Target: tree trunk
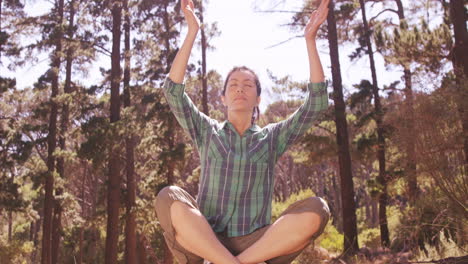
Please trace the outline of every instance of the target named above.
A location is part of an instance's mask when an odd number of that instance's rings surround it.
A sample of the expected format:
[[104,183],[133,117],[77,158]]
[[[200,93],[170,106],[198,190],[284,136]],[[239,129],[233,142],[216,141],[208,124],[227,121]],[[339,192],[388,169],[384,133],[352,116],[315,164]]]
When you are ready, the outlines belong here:
[[[85,222],[87,219],[86,210],[85,194],[85,190],[87,174],[88,171],[86,162],[81,163],[85,166],[82,166],[83,170],[83,176],[81,184],[81,195],[80,193],[81,200],[80,204],[82,213],[81,214]],[[84,232],[85,228],[83,223],[81,227],[80,225],[79,242],[79,250],[76,264],[82,264],[83,262],[83,254],[84,256],[83,250]]]
[[[61,224],[62,208],[61,201],[56,199],[54,200],[55,204],[53,221],[52,240],[52,264],[58,263],[58,257],[60,250],[60,243],[62,228]],[[62,151],[66,151],[66,136],[65,134],[68,129],[69,117],[69,107],[68,103],[63,104],[61,126],[59,140],[59,145]],[[69,94],[72,92],[71,85],[71,76],[73,57],[73,51],[70,45],[67,49],[66,62],[66,74],[64,90],[64,94]],[[74,0],[71,0],[69,4],[70,6],[70,17],[68,29],[68,36],[69,40],[73,39],[74,15],[75,15]],[[65,179],[65,163],[63,157],[59,157],[57,160],[57,169],[59,176],[63,179]],[[56,195],[57,197],[63,194],[63,189],[61,187],[56,189]]]
[[[174,128],[175,118],[172,114],[166,119],[168,124],[167,123],[168,130],[164,132],[167,140],[167,150],[168,152],[174,149],[175,143],[174,145],[175,133]],[[166,155],[166,159],[162,163],[166,166],[167,170],[162,170],[166,172],[167,185],[174,185],[174,163],[170,155]],[[164,42],[164,46],[166,51],[165,55],[167,56],[165,58],[167,66],[165,73],[169,73],[172,62],[170,37],[167,33]],[[170,32],[171,28],[168,15],[169,14],[168,9],[169,1],[164,1],[164,11],[165,9],[163,20],[165,32]],[[164,242],[164,259],[163,263],[167,264],[171,264],[175,261],[172,254]]]
[[138,263],[141,264],[146,264],[147,258],[147,254],[143,238],[144,237],[140,234],[138,234],[138,254]]
[[[43,217],[41,212],[39,212],[40,217],[34,224],[34,228],[32,236],[33,239],[32,240],[35,248],[39,248],[39,239],[38,239],[42,221]],[[31,263],[35,263],[37,262],[36,259],[37,258],[38,250],[34,250],[31,255]]]
[[79,236],[79,240],[78,247],[79,245],[79,250],[76,262],[76,264],[82,264],[83,262],[83,250],[84,232],[84,228],[82,227],[80,227]]
[[378,223],[378,201],[376,199],[372,199],[372,223],[373,221],[372,227],[377,227]]
[[[0,0],[0,31],[2,28],[2,12],[3,0]],[[2,45],[3,41],[0,41],[0,60],[1,62],[1,57]]]
[[[404,89],[405,97],[405,113],[404,117],[405,119],[404,123],[405,133],[404,131],[406,157],[405,172],[407,178],[408,184],[408,195],[409,199],[413,204],[417,198],[419,193],[418,189],[416,169],[416,159],[415,142],[412,137],[413,137],[415,132],[414,125],[414,109],[412,85],[412,73],[409,65],[403,63],[400,65],[404,68],[404,72],[405,90]],[[401,0],[395,0],[397,7],[397,11],[400,23],[402,23],[405,19],[403,5]]]
[[463,0],[450,0],[450,14],[453,26],[454,32],[455,43],[452,54],[453,54],[452,59],[454,69],[457,81],[457,107],[462,123],[464,145],[465,163],[465,173],[468,173],[468,97],[468,34],[466,24],[467,17],[466,16],[466,10]]
[[57,32],[55,42],[55,50],[52,56],[52,61],[50,74],[51,76],[51,92],[50,103],[51,111],[49,121],[48,136],[47,140],[48,148],[47,167],[48,169],[45,182],[45,192],[43,230],[42,247],[41,264],[50,264],[52,259],[52,212],[54,204],[53,190],[54,186],[55,160],[54,153],[57,143],[56,141],[57,127],[58,105],[55,100],[59,92],[59,74],[61,62],[62,42],[63,34],[61,25],[63,22],[64,4],[64,0],[59,0],[57,5],[58,18],[56,28]]
[[366,42],[368,55],[369,55],[372,79],[372,88],[373,92],[376,116],[378,143],[378,149],[377,154],[379,165],[379,173],[378,180],[382,187],[381,193],[379,199],[379,221],[382,246],[387,247],[389,246],[389,235],[386,212],[387,200],[387,186],[385,158],[385,139],[383,133],[383,113],[380,101],[375,64],[370,36],[369,26],[367,20],[364,0],[359,0],[361,8],[364,27],[364,35]]
[[417,174],[416,167],[417,169],[416,158],[416,148],[415,143],[414,136],[416,132],[414,126],[415,117],[414,116],[414,104],[412,86],[412,74],[408,66],[404,66],[405,94],[405,122],[406,162],[406,171],[405,173],[408,179],[408,197],[413,205],[419,195],[419,192],[417,180]]
[[8,242],[11,242],[12,236],[12,231],[13,219],[13,215],[12,211],[9,211],[8,214]]
[[[63,212],[62,207],[59,200],[54,200],[55,205],[54,209],[52,229],[52,248],[51,252],[52,254],[51,259],[51,263],[53,264],[57,264],[58,262],[58,258],[60,249],[59,247],[61,236],[62,229],[61,222],[62,210]],[[56,192],[56,196],[58,196],[62,195],[63,190],[57,188]]]
[[[136,245],[136,215],[135,211],[136,201],[136,187],[134,169],[134,136],[130,131],[125,140],[126,150],[126,170],[127,188],[126,211],[125,242],[125,264],[137,264]],[[123,81],[124,87],[124,107],[131,107],[130,76],[131,59],[130,50],[130,17],[129,13],[128,0],[124,0],[124,32],[125,36],[124,43],[124,60],[125,60]]]
[[203,0],[201,0],[199,4],[200,16],[199,14],[201,24],[203,25],[201,28],[201,40],[202,62],[202,73],[201,77],[202,81],[202,112],[209,116],[208,102],[207,95],[208,86],[207,83],[207,71],[206,58],[207,42],[205,29],[204,22],[204,17],[203,15],[204,11],[203,4]]
[[[114,130],[113,138],[109,153],[109,174],[107,194],[107,226],[106,241],[105,264],[113,264],[117,263],[119,228],[120,189],[121,178],[120,177],[120,142],[118,134]],[[111,72],[111,88],[110,111],[110,121],[112,125],[120,120],[120,95],[119,90],[121,77],[120,60],[121,21],[122,17],[122,1],[113,1],[112,6],[112,16],[113,20],[112,33],[113,42],[112,47],[111,61],[112,65]]]
[[344,244],[344,256],[351,256],[358,252],[359,249],[357,237],[356,210],[353,179],[351,168],[351,161],[349,149],[348,134],[344,100],[343,99],[342,84],[339,60],[339,56],[335,16],[334,15],[334,1],[330,1],[330,11],[327,18],[328,38],[332,68],[333,90],[335,110],[335,119],[337,135],[338,150],[339,168],[341,188],[341,194],[343,218]]

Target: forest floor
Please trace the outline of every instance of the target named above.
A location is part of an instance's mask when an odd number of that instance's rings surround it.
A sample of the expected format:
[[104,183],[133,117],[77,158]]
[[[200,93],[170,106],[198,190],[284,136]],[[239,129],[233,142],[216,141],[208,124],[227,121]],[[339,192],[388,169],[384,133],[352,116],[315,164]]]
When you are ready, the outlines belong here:
[[[387,250],[371,250],[367,248],[362,248],[358,254],[351,259],[345,260],[340,256],[329,254],[324,248],[316,247],[309,252],[308,259],[315,259],[312,261],[307,261],[307,264],[317,264],[321,263],[338,264],[414,264],[432,264],[468,264],[468,255],[457,257],[449,257],[441,259],[436,259],[420,261],[412,260],[414,256],[411,252],[404,252],[394,253]],[[298,260],[293,263],[303,263],[304,261]]]

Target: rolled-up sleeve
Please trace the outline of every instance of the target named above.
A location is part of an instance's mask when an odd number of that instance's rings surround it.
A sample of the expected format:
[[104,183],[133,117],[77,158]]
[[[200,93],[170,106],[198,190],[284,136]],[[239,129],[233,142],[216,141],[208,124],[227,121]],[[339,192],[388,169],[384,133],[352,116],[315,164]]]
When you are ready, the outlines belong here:
[[286,151],[288,147],[297,141],[299,137],[307,131],[312,126],[314,121],[328,108],[327,82],[322,82],[320,83],[308,83],[308,91],[305,102],[290,116],[286,119],[273,125],[273,129],[277,143],[276,146],[276,156],[279,157]]
[[167,77],[163,87],[164,93],[171,110],[184,131],[189,135],[199,149],[203,141],[203,131],[209,127],[212,121],[213,120],[200,111],[198,109],[189,97],[185,91],[185,85],[173,82],[169,77]]

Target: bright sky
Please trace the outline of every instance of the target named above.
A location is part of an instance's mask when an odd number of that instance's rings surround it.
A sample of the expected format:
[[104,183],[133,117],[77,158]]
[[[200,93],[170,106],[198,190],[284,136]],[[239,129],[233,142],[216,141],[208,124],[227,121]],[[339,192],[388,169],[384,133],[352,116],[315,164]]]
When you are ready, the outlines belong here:
[[[309,80],[309,70],[308,59],[305,41],[302,37],[293,39],[281,45],[272,48],[268,47],[299,35],[302,32],[291,32],[288,27],[280,25],[290,23],[291,13],[268,13],[254,12],[255,7],[260,10],[300,10],[304,0],[281,1],[277,0],[254,0],[220,1],[210,0],[207,6],[205,21],[210,22],[217,21],[221,33],[219,37],[213,39],[212,43],[216,50],[208,52],[207,64],[209,69],[215,69],[225,77],[232,66],[245,65],[255,70],[267,90],[271,85],[267,73],[267,69],[271,70],[276,76],[282,77],[286,75],[292,76],[293,80],[304,81]],[[351,47],[345,48],[340,47],[340,60],[342,77],[345,91],[363,79],[371,79],[369,61],[367,56],[354,64],[350,63],[348,56],[352,51]],[[379,73],[385,72],[385,74],[378,74],[380,78],[385,78],[378,81],[380,86],[400,79],[401,73],[397,72],[386,72],[382,57],[376,53],[376,66]],[[317,45],[325,72],[325,78],[331,81],[331,73],[328,41],[322,39]],[[269,101],[264,99],[260,109],[264,110]],[[287,2],[287,4],[273,4],[276,2]],[[330,84],[329,91],[333,90]],[[235,2],[229,6],[229,2]]]
[[[277,2],[287,2],[279,0],[238,0],[234,1],[222,0],[210,0],[205,6],[206,10],[205,22],[210,23],[217,21],[221,35],[210,42],[217,49],[208,52],[207,63],[208,68],[217,70],[222,76],[226,76],[227,72],[234,66],[245,65],[255,70],[259,76],[264,88],[261,110],[265,109],[267,104],[271,102],[271,82],[268,78],[267,69],[271,70],[274,75],[281,77],[287,75],[292,76],[294,80],[305,81],[309,78],[308,58],[304,38],[296,38],[277,47],[266,48],[300,34],[300,32],[292,32],[286,27],[281,25],[289,22],[292,13],[262,13],[254,11],[255,7],[262,10],[272,9],[279,10],[299,10],[304,0],[291,0],[284,4],[273,5]],[[340,59],[342,76],[345,92],[354,84],[359,83],[361,79],[370,79],[370,69],[367,57],[353,64],[349,62],[348,56],[352,51],[351,47],[344,48],[340,47]],[[31,86],[44,71],[49,62],[46,57],[41,63],[8,74],[16,77],[19,88]],[[388,84],[396,80],[400,80],[401,72],[386,72],[382,58],[377,54],[376,63],[379,79],[379,85]],[[327,80],[331,80],[330,64],[328,42],[324,40],[318,42],[318,47]],[[51,3],[42,1],[28,2],[33,5],[28,9],[36,14],[47,11]],[[191,58],[192,63],[200,59],[200,50],[195,46]],[[101,66],[110,67],[110,59],[99,62]],[[101,78],[90,76],[90,80]],[[330,84],[329,91],[333,90]]]

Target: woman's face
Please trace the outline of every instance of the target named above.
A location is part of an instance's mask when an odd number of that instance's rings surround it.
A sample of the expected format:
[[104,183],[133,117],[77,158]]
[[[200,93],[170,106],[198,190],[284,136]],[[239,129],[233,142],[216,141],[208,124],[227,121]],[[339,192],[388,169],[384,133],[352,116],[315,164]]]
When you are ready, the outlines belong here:
[[246,112],[251,114],[254,108],[259,105],[260,101],[260,96],[257,96],[257,88],[255,84],[255,76],[251,72],[243,70],[239,70],[241,71],[236,71],[231,74],[228,80],[224,96],[222,96],[222,100],[224,105],[228,107],[228,111],[239,111]]

